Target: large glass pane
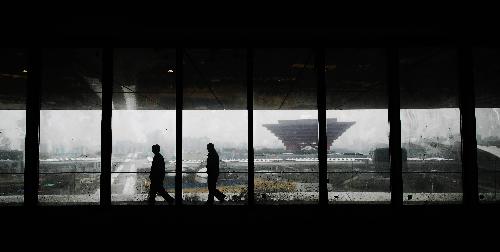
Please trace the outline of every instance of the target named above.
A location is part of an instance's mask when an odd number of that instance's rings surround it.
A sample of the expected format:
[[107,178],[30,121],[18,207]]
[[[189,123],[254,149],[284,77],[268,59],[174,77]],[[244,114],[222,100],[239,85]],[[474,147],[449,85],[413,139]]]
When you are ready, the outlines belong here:
[[120,110],[175,110],[176,101],[175,98],[175,82],[176,70],[175,49],[167,48],[116,48],[114,51],[114,74],[113,97],[113,109]]
[[258,204],[293,204],[318,203],[319,196],[318,189],[319,184],[318,163],[318,117],[316,97],[317,93],[316,72],[314,66],[314,50],[307,48],[262,48],[254,50],[254,89],[253,98],[254,104],[253,121],[255,172],[255,199]]
[[498,116],[500,112],[500,108],[476,108],[476,118],[477,152],[479,199],[486,202],[491,201],[496,201],[500,200],[500,123],[500,119]]
[[[175,192],[175,155],[176,151],[175,84],[176,69],[175,49],[167,48],[119,48],[114,50],[114,74],[112,132],[112,161],[111,190],[113,204],[131,204],[146,203],[151,186],[150,174],[153,158],[152,146],[158,144],[165,163],[166,174],[162,184],[165,190],[173,197]],[[165,204],[159,194],[154,198],[161,204]]]
[[328,198],[331,203],[390,203],[390,167],[388,145],[389,126],[388,122],[386,72],[385,67],[385,50],[374,48],[338,48],[327,50],[325,71],[327,87],[327,144]]
[[66,204],[70,203],[83,204],[97,204],[99,200],[99,176],[101,169],[101,111],[102,91],[100,79],[101,75],[101,50],[88,48],[73,48],[71,49],[43,49],[43,55],[42,90],[41,95],[39,164],[40,170],[39,193],[39,203],[44,204]]
[[498,71],[500,66],[497,61],[500,51],[495,48],[479,48],[474,51],[474,65],[476,110],[475,109],[476,121],[477,157],[478,171],[478,184],[479,198],[481,202],[494,202],[500,200],[500,101],[500,89],[498,84],[500,80],[500,76]]
[[24,180],[24,165],[25,127],[26,123],[25,112],[24,110],[0,110],[0,116],[3,120],[0,120],[0,204],[6,203],[23,202]]
[[254,109],[254,120],[253,124],[254,138],[255,182],[255,199],[258,204],[293,204],[318,203],[319,195],[318,189],[319,183],[317,147],[318,139],[316,72],[314,68],[314,50],[305,48],[263,48],[254,50]]
[[0,146],[0,205],[22,203],[24,199],[23,195],[24,187],[24,162],[26,121],[25,114],[26,81],[27,75],[26,52],[24,49],[10,48],[2,48],[0,51]]
[[27,65],[27,54],[26,49],[18,48],[0,48],[0,106],[0,110],[25,110],[26,104],[26,83],[28,70]]
[[247,106],[246,83],[246,53],[244,49],[238,48],[190,48],[185,50],[184,55],[183,97],[184,95],[183,110],[245,110]]
[[317,146],[318,140],[318,131],[317,112],[308,110],[260,110],[254,111],[255,187],[256,202],[263,204],[286,204],[309,203],[317,203],[319,196],[319,178]]
[[[169,194],[174,195],[175,185],[175,154],[176,149],[175,142],[176,136],[175,111],[169,110],[114,110],[112,122],[113,136],[112,173],[111,177],[112,193],[112,200],[124,204],[134,202],[144,202],[147,198],[150,186],[149,175],[154,155],[152,152],[152,145],[157,144],[160,146],[160,153],[164,158],[166,173],[165,179],[163,185]],[[159,195],[157,201],[161,201]]]
[[403,199],[405,204],[411,204],[457,202],[462,201],[461,170],[461,159],[460,112],[458,108],[458,92],[456,50],[452,49],[432,48],[419,48],[417,49],[400,49],[400,55],[401,111],[401,145],[403,153]]
[[95,110],[42,110],[40,113],[40,132],[39,167],[40,171],[39,198],[40,203],[44,203],[55,204],[73,202],[86,203],[99,203],[99,175],[101,170],[100,149],[100,133],[101,111]]
[[[225,195],[225,201],[230,204],[246,204],[247,200],[248,170],[248,117],[246,109],[246,80],[245,75],[246,63],[245,50],[237,48],[200,49],[192,48],[185,51],[184,60],[184,84],[183,139],[182,162],[183,196],[184,202],[188,204],[198,204],[207,202],[209,198],[209,189],[212,185]],[[207,144],[213,143],[215,151],[218,155],[219,163],[219,174],[211,173],[212,169],[207,167],[208,155]],[[216,205],[223,198],[222,194],[214,193]],[[215,159],[217,155],[209,154]]]
[[388,145],[389,126],[386,109],[368,109],[366,110],[331,110],[327,111],[327,128],[328,148],[327,161],[329,201],[333,203],[347,203],[351,201],[370,203],[382,202],[390,203],[390,167]]
[[188,204],[195,204],[208,201],[207,146],[208,143],[213,143],[218,154],[219,158],[219,170],[220,172],[217,183],[217,189],[224,193],[228,202],[232,204],[245,204],[247,199],[248,171],[248,134],[247,111],[241,110],[222,111],[216,110],[184,110],[183,115],[183,199]]
[[317,106],[316,96],[317,92],[316,73],[314,69],[314,52],[312,49],[292,48],[263,48],[254,50],[254,109],[259,110],[315,110]]

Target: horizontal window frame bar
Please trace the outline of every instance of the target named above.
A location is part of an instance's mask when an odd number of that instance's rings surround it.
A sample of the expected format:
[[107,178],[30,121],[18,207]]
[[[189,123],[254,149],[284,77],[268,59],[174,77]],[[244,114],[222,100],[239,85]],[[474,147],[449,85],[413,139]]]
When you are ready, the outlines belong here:
[[40,172],[39,174],[41,175],[54,174],[100,174],[103,172]]
[[[327,171],[327,173],[332,174],[390,174],[390,172],[366,171]],[[253,173],[272,174],[279,174],[283,173],[296,174],[316,174],[320,172],[310,172],[288,171],[284,171],[280,172],[280,171],[275,172],[275,171],[271,172],[265,171],[256,171]],[[409,172],[403,172],[403,174],[461,174],[461,172],[450,172],[440,171],[436,172],[414,171]],[[41,175],[46,174],[99,174],[102,172],[78,172],[40,172]],[[124,171],[120,172],[110,172],[117,174],[148,174],[151,172],[131,172]],[[232,173],[244,174],[249,173],[244,171],[225,171],[223,172],[219,172],[219,174]],[[24,175],[24,173],[4,173],[0,172],[0,175]],[[208,174],[205,172],[181,172],[184,174]],[[174,174],[177,172],[164,172],[167,174]],[[485,172],[488,173],[500,173],[500,172]]]

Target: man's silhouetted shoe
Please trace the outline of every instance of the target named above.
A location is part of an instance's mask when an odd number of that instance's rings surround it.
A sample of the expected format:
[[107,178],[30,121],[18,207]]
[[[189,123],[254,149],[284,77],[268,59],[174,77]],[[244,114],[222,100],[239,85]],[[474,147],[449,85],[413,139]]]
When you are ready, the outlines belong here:
[[226,202],[225,197],[226,199],[226,195],[224,195],[220,200],[219,198],[220,203],[222,203]]
[[171,205],[174,204],[175,200],[175,199],[171,197],[172,198],[168,198],[167,200],[167,203]]

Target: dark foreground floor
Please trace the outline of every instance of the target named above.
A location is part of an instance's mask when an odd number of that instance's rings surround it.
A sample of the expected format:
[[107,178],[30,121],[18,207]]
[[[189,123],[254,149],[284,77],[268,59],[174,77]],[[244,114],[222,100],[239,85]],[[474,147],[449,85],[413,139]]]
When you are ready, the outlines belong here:
[[258,206],[254,207],[240,206],[179,206],[175,207],[163,205],[153,206],[135,205],[137,206],[114,206],[107,208],[96,206],[52,206],[32,208],[18,207],[8,207],[0,208],[2,222],[1,233],[2,246],[13,245],[16,249],[32,244],[49,248],[70,248],[79,247],[90,250],[95,250],[105,246],[112,248],[135,246],[141,246],[143,250],[150,245],[159,245],[166,249],[178,245],[182,250],[210,245],[217,250],[234,248],[239,251],[250,247],[263,249],[269,244],[283,248],[293,248],[297,246],[312,246],[325,245],[328,250],[346,246],[354,248],[364,247],[385,248],[394,247],[402,249],[426,246],[437,242],[449,249],[467,245],[499,247],[497,241],[500,237],[500,208],[496,205],[482,206],[472,209],[467,209],[462,206],[408,206],[398,210],[388,206],[366,205],[341,205],[322,208],[315,206]]

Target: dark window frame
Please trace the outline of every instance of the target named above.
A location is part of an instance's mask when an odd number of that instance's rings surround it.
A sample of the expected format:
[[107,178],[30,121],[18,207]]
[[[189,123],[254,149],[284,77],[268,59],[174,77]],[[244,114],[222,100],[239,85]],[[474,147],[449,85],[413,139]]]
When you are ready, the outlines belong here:
[[[475,103],[474,90],[472,45],[463,45],[456,49],[458,55],[459,105],[461,119],[462,157],[463,200],[461,204],[469,207],[478,205],[477,157],[475,117],[474,113]],[[36,207],[38,203],[39,161],[39,145],[40,105],[41,99],[40,94],[42,66],[42,48],[30,48],[28,52],[29,66],[26,99],[26,161],[24,177],[25,184],[24,197],[24,205],[28,207]],[[390,127],[390,137],[389,141],[391,161],[391,206],[398,208],[403,206],[401,154],[400,142],[401,128],[399,110],[400,110],[398,58],[398,47],[392,45],[387,47],[388,115]],[[103,54],[103,90],[101,136],[101,146],[102,150],[100,189],[101,187],[100,206],[111,206],[111,164],[112,132],[111,123],[112,111],[113,57],[113,48],[104,48]],[[325,46],[315,47],[317,53],[315,59],[316,64],[318,92],[317,93],[319,132],[319,146],[324,147],[318,152],[319,164],[319,205],[323,207],[328,206],[326,184],[326,131],[326,96],[326,92],[322,92],[326,87],[324,72],[325,56]],[[177,127],[176,138],[177,150],[176,157],[175,196],[177,205],[182,205],[182,141],[182,137],[183,81],[182,61],[183,47],[176,47],[176,54],[176,123]],[[253,54],[254,47],[247,47],[246,52],[247,56],[246,67],[248,130],[248,206],[254,206],[254,172],[253,127],[253,71],[254,67]],[[349,203],[357,206],[356,202]]]

